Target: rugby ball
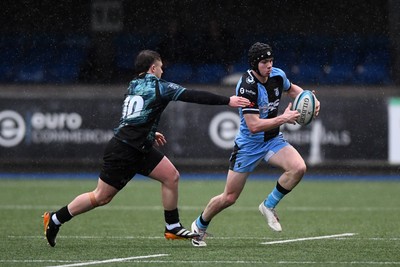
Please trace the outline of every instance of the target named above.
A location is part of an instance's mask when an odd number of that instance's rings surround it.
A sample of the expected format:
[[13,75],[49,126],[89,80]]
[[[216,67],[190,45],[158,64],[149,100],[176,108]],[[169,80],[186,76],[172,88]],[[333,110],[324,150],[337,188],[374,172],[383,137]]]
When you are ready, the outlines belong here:
[[298,124],[302,125],[306,125],[310,123],[314,117],[316,105],[316,100],[314,95],[311,91],[307,90],[304,90],[303,92],[298,95],[297,96],[294,101],[292,106],[292,110],[297,110],[300,114],[300,115],[296,121]]

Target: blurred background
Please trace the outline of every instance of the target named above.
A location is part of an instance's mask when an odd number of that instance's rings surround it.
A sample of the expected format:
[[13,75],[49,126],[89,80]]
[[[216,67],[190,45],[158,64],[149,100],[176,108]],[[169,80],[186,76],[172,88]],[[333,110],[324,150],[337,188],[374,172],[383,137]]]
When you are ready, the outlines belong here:
[[[256,40],[268,43],[273,47],[275,55],[274,65],[284,70],[290,80],[306,89],[316,90],[322,105],[321,116],[307,127],[282,126],[285,136],[303,155],[311,168],[317,171],[343,169],[368,172],[377,171],[399,174],[400,156],[400,31],[400,2],[395,0],[338,0],[226,1],[152,1],[101,0],[83,1],[19,1],[3,0],[0,20],[0,145],[0,171],[90,170],[98,168],[105,144],[112,135],[112,128],[117,126],[124,92],[134,72],[133,60],[141,49],[153,49],[161,53],[165,67],[163,78],[194,89],[208,90],[231,96],[240,75],[248,68],[247,51]],[[164,151],[179,167],[188,170],[218,171],[227,168],[228,160],[237,128],[237,111],[223,107],[200,107],[184,103],[172,103],[166,111],[160,129],[165,133],[169,142]]]

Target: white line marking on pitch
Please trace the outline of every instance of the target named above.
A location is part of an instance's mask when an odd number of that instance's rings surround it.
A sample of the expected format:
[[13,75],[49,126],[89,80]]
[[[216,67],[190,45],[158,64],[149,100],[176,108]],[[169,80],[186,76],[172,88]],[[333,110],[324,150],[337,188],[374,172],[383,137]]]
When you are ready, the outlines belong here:
[[149,258],[160,257],[169,256],[169,254],[154,254],[156,255],[139,256],[124,258],[119,258],[97,261],[93,261],[78,263],[64,265],[48,266],[49,267],[67,267],[84,266],[97,264],[101,264],[117,262],[121,262],[130,260],[145,259]]
[[267,242],[263,242],[260,244],[268,245],[273,244],[277,244],[286,243],[303,241],[312,240],[324,239],[335,238],[339,237],[352,236],[356,235],[356,233],[343,233],[345,234],[341,234],[322,236],[313,237],[303,238],[293,239],[285,240],[273,241]]

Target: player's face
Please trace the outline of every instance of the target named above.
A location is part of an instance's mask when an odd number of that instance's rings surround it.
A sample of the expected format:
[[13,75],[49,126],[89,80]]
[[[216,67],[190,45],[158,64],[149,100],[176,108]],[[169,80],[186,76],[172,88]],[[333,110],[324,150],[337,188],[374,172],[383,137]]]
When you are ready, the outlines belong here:
[[259,62],[258,66],[260,74],[264,77],[268,77],[270,74],[272,70],[273,62],[273,58],[269,58],[271,59],[264,59]]
[[152,67],[152,71],[154,75],[158,78],[162,78],[161,77],[163,73],[162,67],[163,65],[161,61],[157,60],[156,60]]

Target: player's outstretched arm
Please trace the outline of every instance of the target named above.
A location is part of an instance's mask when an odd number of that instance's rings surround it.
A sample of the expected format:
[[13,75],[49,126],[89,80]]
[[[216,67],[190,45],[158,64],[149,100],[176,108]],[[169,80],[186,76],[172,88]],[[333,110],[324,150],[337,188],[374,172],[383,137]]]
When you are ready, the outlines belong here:
[[181,101],[200,104],[217,105],[228,105],[232,107],[245,107],[251,103],[246,98],[235,96],[228,97],[204,91],[190,90],[186,90],[179,95],[178,100]]
[[230,99],[229,106],[234,107],[245,107],[249,105],[250,105],[250,101],[246,98],[238,96],[234,95],[236,96],[231,96]]

